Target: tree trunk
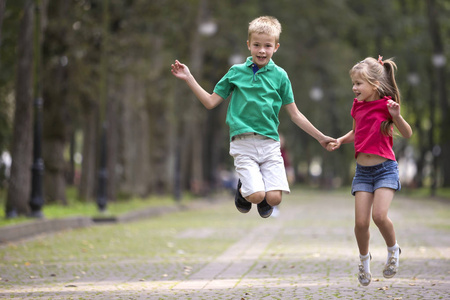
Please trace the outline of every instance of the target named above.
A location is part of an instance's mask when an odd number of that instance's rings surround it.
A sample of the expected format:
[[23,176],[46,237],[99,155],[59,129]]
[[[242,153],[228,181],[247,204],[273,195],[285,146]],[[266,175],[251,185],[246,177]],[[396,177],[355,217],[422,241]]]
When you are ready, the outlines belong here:
[[21,21],[18,44],[18,65],[16,81],[16,103],[14,119],[13,139],[11,150],[12,163],[6,205],[6,215],[12,217],[16,214],[23,215],[27,215],[30,210],[28,203],[30,198],[31,184],[32,142],[32,115],[33,107],[32,94],[33,44],[34,4],[32,0],[27,0],[24,6],[24,13]]
[[436,5],[435,0],[427,0],[428,14],[429,26],[430,34],[433,45],[434,58],[433,56],[437,84],[436,84],[438,92],[439,101],[441,108],[441,114],[442,122],[440,127],[448,130],[441,130],[440,133],[441,150],[437,152],[433,151],[436,157],[439,161],[443,175],[443,187],[450,187],[450,130],[447,129],[450,128],[449,104],[447,99],[446,68],[445,53],[441,36],[438,12]]
[[2,27],[4,15],[5,9],[6,0],[0,0],[0,46],[1,48],[2,36]]
[[[67,171],[67,164],[64,158],[64,152],[68,135],[68,129],[71,119],[68,110],[68,68],[64,60],[67,54],[68,46],[66,39],[67,33],[70,29],[69,22],[63,20],[68,14],[69,6],[69,2],[67,0],[54,2],[49,7],[49,12],[50,18],[54,18],[62,21],[47,28],[46,35],[53,37],[44,41],[44,48],[49,49],[59,49],[54,53],[47,51],[52,57],[44,57],[45,65],[47,69],[45,73],[47,75],[43,87],[44,102],[43,157],[46,167],[44,180],[44,184],[46,195],[46,203],[52,203],[59,202],[66,204],[67,202],[65,190],[66,186],[65,176]],[[60,59],[57,61],[52,60],[56,54]]]
[[84,200],[92,200],[94,197],[95,188],[97,180],[96,172],[97,158],[97,150],[98,116],[98,107],[93,104],[86,104],[87,106],[84,111],[83,135],[82,168],[79,189],[79,197]]

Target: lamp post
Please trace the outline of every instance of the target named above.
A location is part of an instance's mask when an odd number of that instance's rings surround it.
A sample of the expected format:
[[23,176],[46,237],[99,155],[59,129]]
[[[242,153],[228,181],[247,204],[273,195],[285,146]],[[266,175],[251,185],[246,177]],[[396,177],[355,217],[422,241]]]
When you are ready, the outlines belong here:
[[33,142],[33,153],[32,178],[31,197],[29,203],[31,209],[30,216],[37,218],[43,218],[42,208],[44,204],[43,191],[42,187],[43,181],[44,163],[42,157],[42,109],[43,105],[42,92],[41,44],[41,8],[40,0],[35,0],[34,52],[34,119]]
[[109,7],[109,0],[103,0],[103,20],[101,57],[100,66],[101,70],[100,87],[100,122],[101,126],[100,151],[99,155],[100,157],[100,161],[98,175],[97,205],[100,212],[105,212],[107,207],[107,180],[108,176],[107,167],[107,120],[106,113],[107,91],[107,53],[108,31],[109,15],[108,11]]

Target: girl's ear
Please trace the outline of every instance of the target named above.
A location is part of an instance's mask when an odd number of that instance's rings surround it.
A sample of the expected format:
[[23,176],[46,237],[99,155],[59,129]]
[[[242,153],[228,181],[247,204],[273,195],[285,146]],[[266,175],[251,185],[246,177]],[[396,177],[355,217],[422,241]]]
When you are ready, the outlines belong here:
[[373,90],[378,90],[380,84],[379,81],[375,81],[374,83]]

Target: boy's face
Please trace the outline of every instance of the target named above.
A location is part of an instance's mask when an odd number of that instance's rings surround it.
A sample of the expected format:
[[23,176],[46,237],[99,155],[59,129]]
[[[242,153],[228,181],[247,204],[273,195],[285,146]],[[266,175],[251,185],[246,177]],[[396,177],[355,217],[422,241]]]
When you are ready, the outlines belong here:
[[280,45],[276,42],[275,37],[267,34],[262,33],[258,34],[254,33],[256,34],[252,34],[249,41],[247,41],[248,49],[250,50],[254,63],[260,68],[261,68],[268,64],[270,60],[273,55],[278,49]]

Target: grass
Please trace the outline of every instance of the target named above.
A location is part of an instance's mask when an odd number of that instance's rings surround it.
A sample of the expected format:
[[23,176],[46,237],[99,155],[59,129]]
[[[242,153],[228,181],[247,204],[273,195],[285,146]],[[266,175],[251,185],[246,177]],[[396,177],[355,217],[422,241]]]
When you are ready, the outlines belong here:
[[[79,216],[90,217],[94,217],[117,216],[125,213],[150,207],[173,206],[177,204],[173,198],[173,197],[165,195],[159,196],[153,196],[145,198],[132,197],[128,199],[122,199],[108,203],[106,212],[100,213],[95,201],[80,201],[77,197],[75,188],[71,187],[67,189],[67,205],[53,204],[44,205],[42,211],[46,219],[54,219]],[[33,221],[35,219],[22,216],[16,218],[6,219],[3,208],[0,216],[0,227]],[[6,190],[0,190],[0,204],[2,208],[4,207],[6,196]],[[187,194],[182,200],[182,204],[189,202],[192,197]]]
[[[107,211],[100,214],[97,205],[95,201],[80,201],[77,196],[77,192],[75,187],[69,187],[67,190],[67,199],[68,203],[66,206],[59,204],[52,204],[44,205],[43,210],[44,217],[47,219],[53,219],[79,216],[94,217],[117,216],[129,212],[138,210],[149,207],[164,206],[172,206],[177,204],[172,197],[167,195],[157,196],[153,196],[146,198],[131,197],[127,199],[120,199],[114,202],[108,202]],[[25,217],[19,217],[11,219],[5,218],[4,208],[4,204],[6,200],[6,190],[0,188],[0,227],[34,221],[34,219]],[[404,187],[401,192],[402,195],[413,198],[430,198],[430,188],[410,189]],[[450,188],[440,188],[436,190],[436,197],[445,199],[450,201]],[[342,187],[337,189],[330,189],[329,193],[349,193],[349,187]],[[304,185],[296,185],[295,188],[299,188],[305,191],[313,191],[319,189]],[[182,204],[186,203],[193,199],[191,195],[187,194],[183,196]]]

